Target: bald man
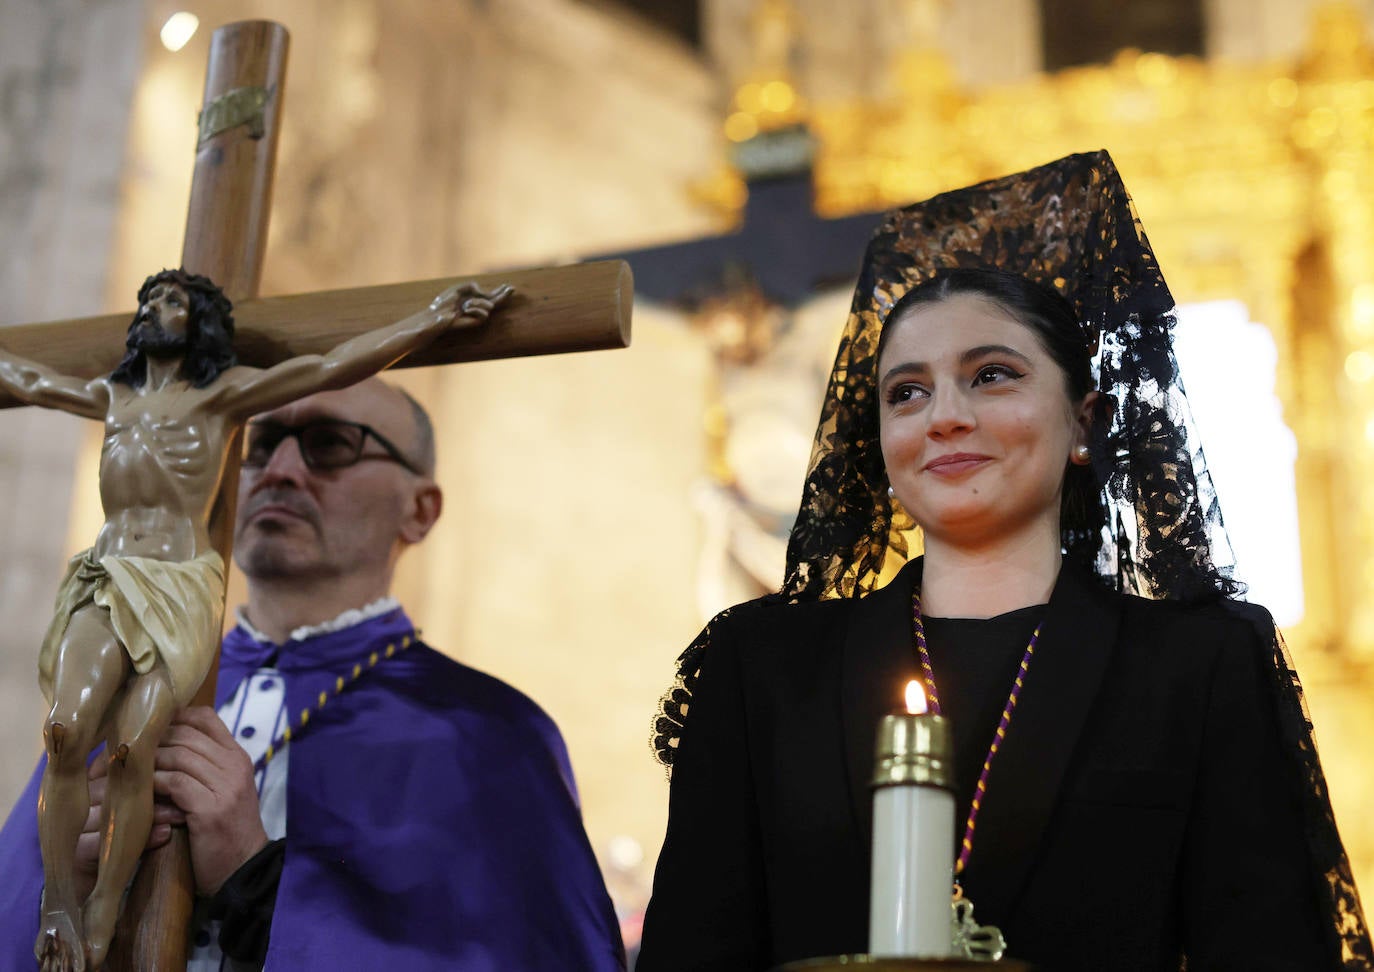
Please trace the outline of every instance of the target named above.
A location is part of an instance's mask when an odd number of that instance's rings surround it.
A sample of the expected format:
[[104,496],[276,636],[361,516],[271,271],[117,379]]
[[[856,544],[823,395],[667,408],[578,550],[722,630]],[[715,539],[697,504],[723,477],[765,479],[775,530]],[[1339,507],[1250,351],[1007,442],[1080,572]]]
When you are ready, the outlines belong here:
[[[235,559],[248,579],[248,602],[223,644],[216,713],[207,708],[181,711],[157,751],[153,786],[161,798],[150,843],[164,843],[175,825],[186,825],[201,904],[191,969],[486,969],[613,970],[624,966],[615,916],[584,831],[567,754],[556,726],[534,703],[506,684],[448,659],[416,639],[412,623],[389,591],[402,552],[424,539],[442,511],[430,421],[417,402],[377,378],[344,389],[320,393],[258,416],[248,423],[235,536]],[[93,810],[81,857],[93,869],[97,818]],[[13,817],[0,844],[0,872],[7,866]]]

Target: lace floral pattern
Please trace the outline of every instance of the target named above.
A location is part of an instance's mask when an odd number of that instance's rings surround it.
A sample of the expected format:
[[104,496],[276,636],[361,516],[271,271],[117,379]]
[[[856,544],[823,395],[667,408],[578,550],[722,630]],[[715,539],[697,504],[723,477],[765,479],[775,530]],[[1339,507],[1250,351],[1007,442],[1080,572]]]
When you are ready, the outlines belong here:
[[[879,443],[875,360],[882,321],[900,296],[948,267],[999,267],[1058,289],[1072,304],[1084,329],[1085,346],[1097,351],[1097,386],[1106,401],[1091,444],[1093,472],[1101,489],[1101,508],[1088,517],[1096,526],[1065,529],[1064,548],[1114,589],[1149,597],[1201,602],[1240,593],[1229,573],[1231,555],[1212,483],[1196,436],[1171,346],[1174,303],[1127,193],[1107,152],[1070,156],[1036,169],[949,193],[890,213],[871,240],[825,396],[797,521],[790,535],[784,585],[770,600],[802,601],[864,595],[874,588],[887,557],[905,558],[909,519],[890,502]],[[1333,948],[1344,970],[1374,969],[1374,956],[1348,861],[1337,832],[1298,677],[1277,632],[1269,625],[1273,649],[1269,683],[1303,808],[1315,877],[1324,890]],[[677,677],[660,704],[651,728],[654,755],[669,771],[713,626],[731,613],[719,614],[679,657]]]

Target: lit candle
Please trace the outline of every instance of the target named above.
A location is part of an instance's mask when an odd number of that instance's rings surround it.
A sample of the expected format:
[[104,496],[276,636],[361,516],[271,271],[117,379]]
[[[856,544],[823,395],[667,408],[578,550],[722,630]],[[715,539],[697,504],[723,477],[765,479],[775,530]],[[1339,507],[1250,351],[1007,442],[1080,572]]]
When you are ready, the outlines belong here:
[[912,680],[907,686],[907,712],[885,716],[879,726],[875,770],[869,951],[873,957],[944,958],[951,955],[951,896],[953,881],[955,810],[950,765],[952,751],[949,724],[942,717],[929,713],[920,683]]

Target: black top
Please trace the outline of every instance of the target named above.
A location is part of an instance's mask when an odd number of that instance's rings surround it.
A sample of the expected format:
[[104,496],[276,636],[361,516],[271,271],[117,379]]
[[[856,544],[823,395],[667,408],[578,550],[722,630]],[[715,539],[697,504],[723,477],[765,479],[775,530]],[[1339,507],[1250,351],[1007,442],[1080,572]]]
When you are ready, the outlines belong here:
[[[972,795],[1030,637],[1044,615],[1045,605],[1036,605],[986,619],[923,618],[923,625],[943,715],[949,719],[953,733],[956,806],[956,848],[963,835]],[[989,779],[989,791],[997,784],[996,761]],[[1025,691],[1030,691],[1033,684],[1028,672]],[[1015,732],[1016,721],[1014,715],[1009,732]]]
[[[1189,607],[1116,594],[1065,568],[1045,609],[1043,630],[1009,732],[996,757],[963,884],[979,922],[999,926],[1013,956],[1044,972],[1177,972],[1185,959],[1190,972],[1305,972],[1342,968],[1317,907],[1319,869],[1310,860],[1298,801],[1261,676],[1270,650],[1260,627],[1235,605]],[[641,972],[766,969],[801,958],[861,952],[867,947],[875,731],[917,671],[911,628],[911,592],[921,567],[913,561],[890,585],[863,599],[796,604],[754,603],[714,622],[673,771],[667,836],[660,855],[638,963]],[[960,688],[960,675],[976,680],[980,664],[949,664],[979,639],[935,634],[937,678],[952,718],[989,727],[1004,702],[1029,618],[1018,632],[989,634],[988,688]],[[980,740],[962,764],[981,763]]]

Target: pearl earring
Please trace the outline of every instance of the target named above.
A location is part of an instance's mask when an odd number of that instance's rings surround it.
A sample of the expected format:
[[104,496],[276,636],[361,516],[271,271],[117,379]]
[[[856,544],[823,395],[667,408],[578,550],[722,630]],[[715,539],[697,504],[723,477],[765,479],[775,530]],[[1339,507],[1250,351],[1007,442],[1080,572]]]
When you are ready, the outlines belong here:
[[1085,444],[1080,444],[1074,447],[1072,455],[1075,462],[1081,465],[1087,465],[1091,458],[1091,453],[1089,447]]
[[890,499],[895,498],[895,490],[890,484],[887,488],[887,494]]

